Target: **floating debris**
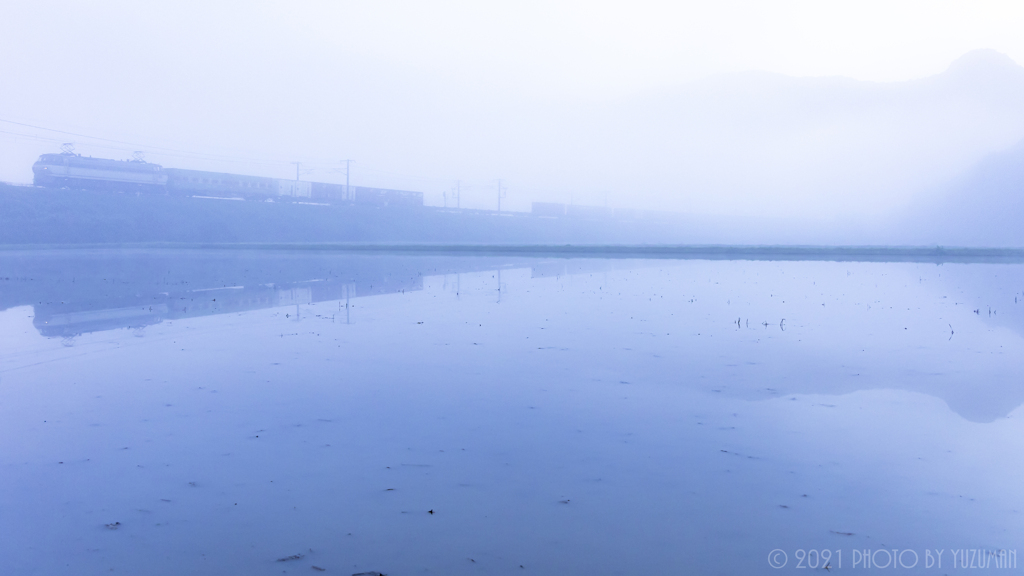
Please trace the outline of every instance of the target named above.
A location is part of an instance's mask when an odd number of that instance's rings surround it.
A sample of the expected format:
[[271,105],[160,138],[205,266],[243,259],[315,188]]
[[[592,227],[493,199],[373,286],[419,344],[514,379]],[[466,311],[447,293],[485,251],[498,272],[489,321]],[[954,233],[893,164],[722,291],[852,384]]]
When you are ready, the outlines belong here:
[[289,561],[298,560],[304,557],[304,555],[302,554],[297,554],[286,557],[277,559],[276,561],[279,562],[285,562]]
[[115,522],[113,523],[104,524],[106,528],[112,530],[116,530],[121,526],[121,522]]

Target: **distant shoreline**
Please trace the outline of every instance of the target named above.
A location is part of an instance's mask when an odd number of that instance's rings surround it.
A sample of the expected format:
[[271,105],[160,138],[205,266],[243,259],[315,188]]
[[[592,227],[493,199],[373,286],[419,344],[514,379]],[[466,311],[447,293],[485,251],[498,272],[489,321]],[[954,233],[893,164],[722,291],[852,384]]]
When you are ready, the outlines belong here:
[[357,254],[403,255],[504,256],[567,258],[712,260],[886,262],[961,263],[1024,263],[1024,248],[988,248],[925,246],[835,246],[813,245],[666,245],[588,244],[508,244],[312,242],[308,243],[203,243],[144,242],[138,243],[12,244],[0,244],[0,252],[55,250],[243,250],[268,251],[312,251]]

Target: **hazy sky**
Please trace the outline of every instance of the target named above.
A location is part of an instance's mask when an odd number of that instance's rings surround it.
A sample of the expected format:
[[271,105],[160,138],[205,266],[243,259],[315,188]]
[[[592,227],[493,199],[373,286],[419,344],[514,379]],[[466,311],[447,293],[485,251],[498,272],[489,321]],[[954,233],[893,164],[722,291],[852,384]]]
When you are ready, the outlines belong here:
[[[989,47],[1024,63],[1024,2],[969,1],[747,2],[295,2],[6,2],[0,21],[0,119],[118,140],[112,143],[0,123],[0,180],[28,181],[33,157],[56,149],[58,141],[74,141],[82,153],[123,158],[137,147],[164,164],[286,177],[294,173],[293,160],[306,161],[309,179],[339,180],[338,160],[354,158],[353,177],[360,183],[423,189],[435,203],[456,178],[465,180],[467,203],[488,206],[493,178],[507,178],[511,206],[527,210],[529,200],[581,198],[592,203],[610,194],[620,204],[630,203],[626,174],[591,179],[595,148],[578,157],[542,155],[530,142],[551,141],[550,134],[523,128],[590,108],[600,122],[603,103],[620,103],[719,74],[759,70],[794,76],[841,76],[870,81],[892,82],[936,75],[969,50]],[[697,192],[672,189],[670,175],[653,185],[674,210]],[[616,162],[610,151],[599,166]]]
[[865,80],[886,81],[910,79],[940,72],[955,58],[976,48],[992,48],[1024,62],[1024,3],[1008,1],[875,1],[841,2],[765,1],[624,2],[406,3],[373,3],[328,7],[322,4],[281,14],[281,23],[328,51],[381,61],[460,82],[469,74],[500,88],[544,96],[573,96],[619,94],[668,85],[714,73],[761,70],[800,76],[840,75]]

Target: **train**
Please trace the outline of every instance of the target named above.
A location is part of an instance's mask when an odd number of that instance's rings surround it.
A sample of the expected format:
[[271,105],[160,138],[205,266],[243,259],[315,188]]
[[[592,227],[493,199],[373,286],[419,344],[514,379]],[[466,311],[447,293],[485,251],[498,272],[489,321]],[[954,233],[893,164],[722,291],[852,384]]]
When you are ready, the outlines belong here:
[[118,160],[86,157],[70,152],[44,154],[33,164],[34,185],[47,188],[60,188],[167,194],[171,195],[222,198],[236,198],[259,201],[286,201],[331,204],[346,204],[404,208],[415,208],[424,206],[423,192],[352,186],[318,182],[279,179],[226,173],[170,168],[144,161],[139,157],[129,160]]

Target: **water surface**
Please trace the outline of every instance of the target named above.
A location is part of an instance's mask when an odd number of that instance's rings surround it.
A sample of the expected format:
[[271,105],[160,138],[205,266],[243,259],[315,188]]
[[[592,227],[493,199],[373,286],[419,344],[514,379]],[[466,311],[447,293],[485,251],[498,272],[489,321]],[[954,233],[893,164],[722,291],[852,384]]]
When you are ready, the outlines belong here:
[[[863,551],[917,562],[911,573],[957,573],[952,561],[986,550],[991,570],[1022,540],[1022,401],[1024,265],[983,263],[568,259],[513,256],[357,255],[310,251],[34,251],[0,252],[0,572],[14,574],[249,574],[378,572],[400,574],[745,574],[797,572],[829,550],[831,572],[865,570]],[[942,550],[942,572],[925,568],[925,554]],[[770,567],[772,550],[786,552],[786,567]]]

